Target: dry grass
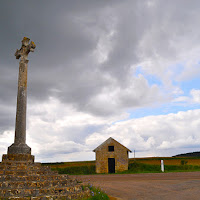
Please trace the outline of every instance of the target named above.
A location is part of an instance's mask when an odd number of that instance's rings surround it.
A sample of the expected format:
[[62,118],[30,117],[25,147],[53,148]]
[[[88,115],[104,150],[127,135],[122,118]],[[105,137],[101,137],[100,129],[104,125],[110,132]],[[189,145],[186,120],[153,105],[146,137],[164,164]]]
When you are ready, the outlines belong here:
[[55,165],[53,164],[52,163],[51,168],[61,168],[72,167],[83,166],[87,166],[85,165],[90,166],[94,166],[95,165],[95,161],[83,161],[81,162],[66,162],[63,164],[55,164]]
[[[164,160],[164,164],[167,165],[179,165],[181,164],[181,160],[183,160],[187,162],[187,165],[196,165],[200,166],[200,157],[199,159],[197,158],[177,158],[167,157],[165,158],[159,158],[161,159],[157,158],[136,158],[136,161],[140,163],[154,165],[160,165],[160,160]],[[134,159],[130,159],[130,162],[133,162]]]

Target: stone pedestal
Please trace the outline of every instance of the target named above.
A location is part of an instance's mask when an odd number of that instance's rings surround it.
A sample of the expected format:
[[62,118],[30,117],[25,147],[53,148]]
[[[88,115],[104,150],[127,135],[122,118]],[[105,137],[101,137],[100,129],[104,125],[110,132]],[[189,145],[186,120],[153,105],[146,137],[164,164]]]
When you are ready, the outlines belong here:
[[8,154],[31,154],[31,148],[26,144],[22,143],[16,144],[18,143],[14,143],[9,147],[8,148]]
[[29,164],[34,163],[34,156],[29,154],[3,154],[2,158],[2,162],[6,162],[8,161],[13,162],[11,161],[15,162],[14,161],[18,162],[22,161],[21,162],[31,163]]

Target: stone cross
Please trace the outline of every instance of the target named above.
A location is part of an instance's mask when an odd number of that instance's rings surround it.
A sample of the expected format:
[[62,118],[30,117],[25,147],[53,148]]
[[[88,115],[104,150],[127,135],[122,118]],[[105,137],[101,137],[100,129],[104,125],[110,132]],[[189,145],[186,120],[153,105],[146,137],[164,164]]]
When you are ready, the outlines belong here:
[[28,60],[28,56],[29,52],[33,52],[36,46],[32,40],[29,44],[30,39],[26,37],[24,37],[22,41],[22,45],[20,50],[17,49],[15,55],[18,60],[20,57],[19,68],[18,86],[17,103],[16,119],[15,130],[15,139],[13,144],[9,147],[8,148],[8,154],[31,154],[31,149],[26,143],[26,116],[27,96],[27,76]]

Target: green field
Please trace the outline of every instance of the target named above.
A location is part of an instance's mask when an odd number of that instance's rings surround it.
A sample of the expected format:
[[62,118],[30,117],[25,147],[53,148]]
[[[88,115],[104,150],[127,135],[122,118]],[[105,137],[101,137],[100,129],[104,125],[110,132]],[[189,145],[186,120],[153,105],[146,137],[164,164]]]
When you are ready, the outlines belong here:
[[[160,160],[164,160],[165,168],[165,172],[179,172],[196,171],[200,171],[200,159],[199,157],[189,158],[164,157],[153,157],[151,158],[140,158],[132,159],[134,158],[129,159],[129,168],[127,171],[121,172],[119,173],[157,173],[161,172],[160,165]],[[52,169],[57,171],[61,174],[79,175],[96,174],[95,169],[95,161],[85,161],[81,162],[72,162],[50,163],[43,163],[43,165],[47,165],[51,167]]]

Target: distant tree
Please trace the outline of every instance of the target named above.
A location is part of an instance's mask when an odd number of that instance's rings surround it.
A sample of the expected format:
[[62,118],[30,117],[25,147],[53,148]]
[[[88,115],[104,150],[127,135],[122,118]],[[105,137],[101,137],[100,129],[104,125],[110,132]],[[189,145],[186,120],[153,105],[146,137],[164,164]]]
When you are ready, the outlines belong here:
[[181,165],[185,165],[189,162],[185,160],[181,160]]

